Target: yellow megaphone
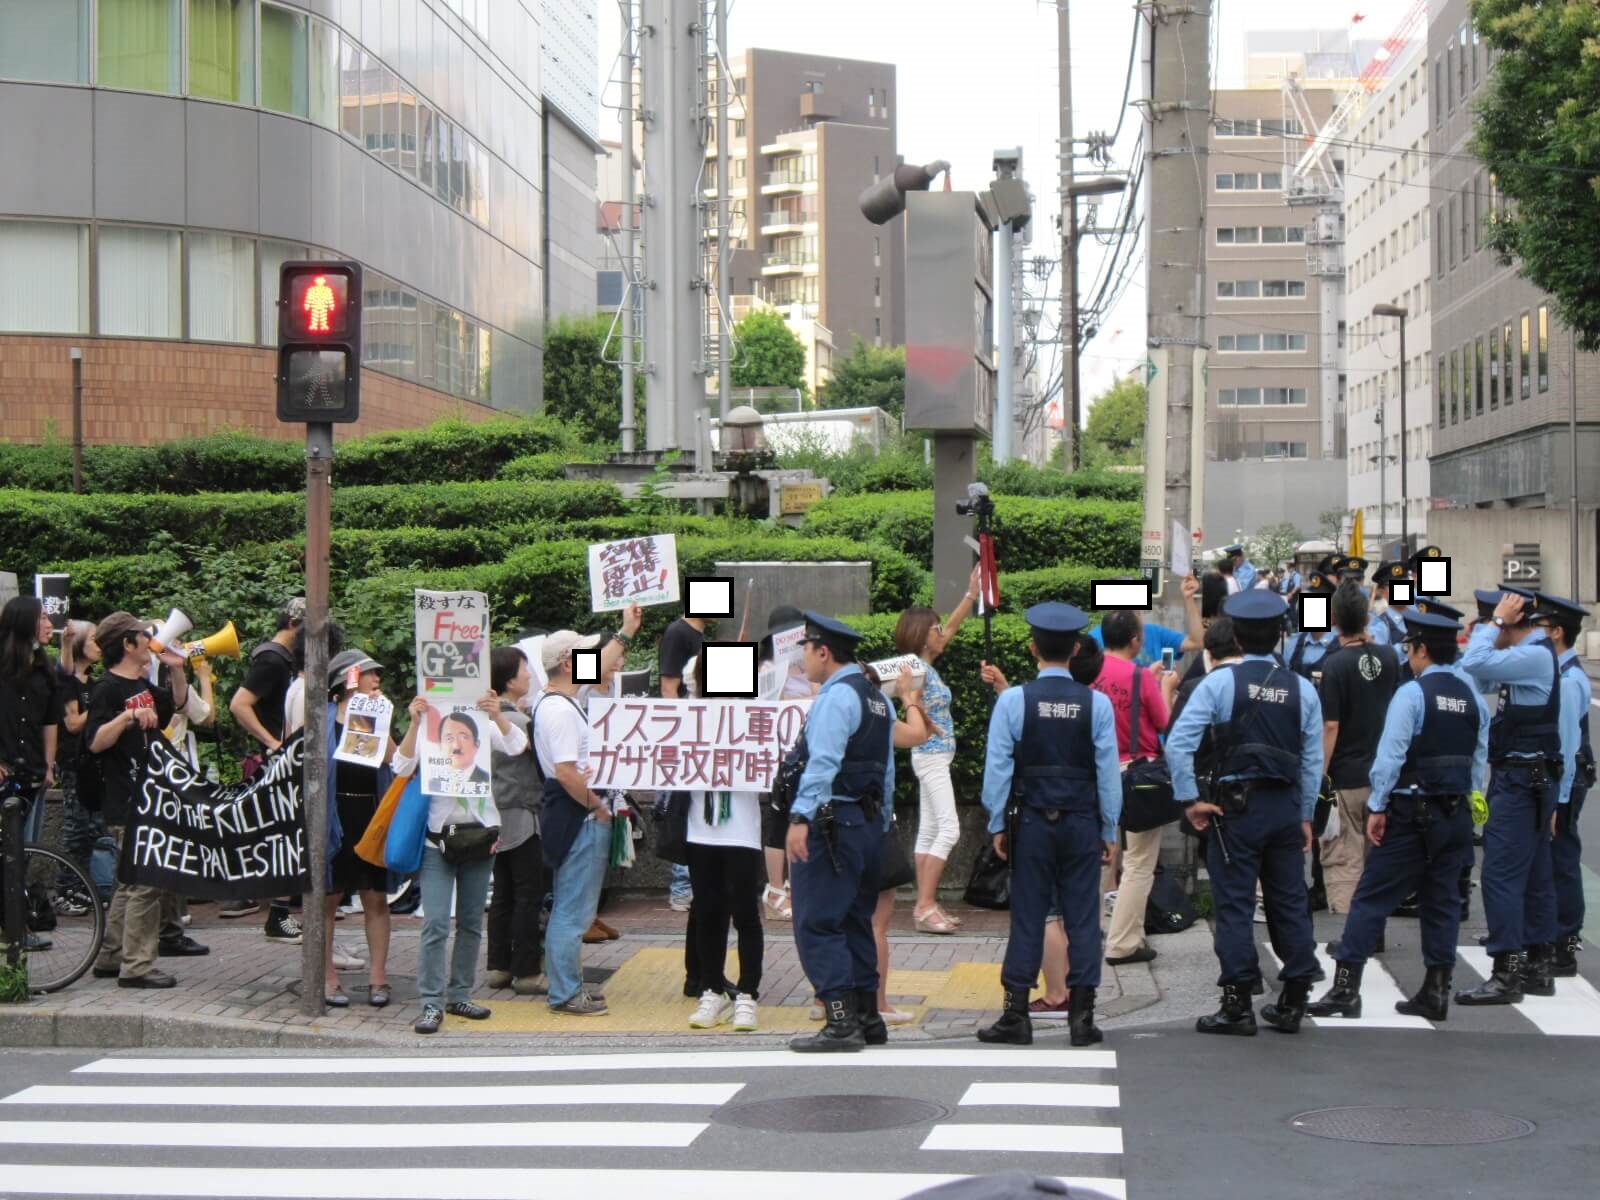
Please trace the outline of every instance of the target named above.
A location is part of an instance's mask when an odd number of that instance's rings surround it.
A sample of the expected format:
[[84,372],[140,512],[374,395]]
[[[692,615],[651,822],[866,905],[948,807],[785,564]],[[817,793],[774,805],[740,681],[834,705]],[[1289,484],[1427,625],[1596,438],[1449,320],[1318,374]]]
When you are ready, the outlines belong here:
[[192,629],[192,621],[181,609],[173,608],[168,617],[151,635],[151,649],[157,653],[162,653],[170,646],[176,646],[179,638]]
[[222,657],[235,658],[240,657],[240,646],[234,623],[230,620],[223,629],[199,641],[187,643],[183,648],[186,655],[189,659]]

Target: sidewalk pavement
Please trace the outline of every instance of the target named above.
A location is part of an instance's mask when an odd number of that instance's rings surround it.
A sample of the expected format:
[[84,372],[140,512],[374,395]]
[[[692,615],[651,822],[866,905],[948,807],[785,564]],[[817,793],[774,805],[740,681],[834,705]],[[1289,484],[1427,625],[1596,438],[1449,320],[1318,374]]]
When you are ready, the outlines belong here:
[[[442,1033],[424,1040],[410,1031],[417,1014],[416,967],[422,921],[416,917],[394,916],[389,968],[393,1002],[383,1010],[368,1006],[365,970],[341,973],[352,1007],[307,1017],[299,1011],[300,947],[265,940],[261,916],[223,922],[215,905],[193,905],[190,936],[212,948],[209,956],[161,959],[159,966],[178,978],[178,986],[166,991],[119,989],[114,981],[86,977],[60,993],[0,1008],[0,1045],[116,1047],[259,1047],[424,1046],[553,1048],[692,1045],[710,1038],[735,1038],[748,1045],[772,1044],[817,1026],[807,1018],[812,997],[798,960],[789,922],[768,922],[759,1034],[691,1030],[687,1021],[697,1002],[683,996],[683,929],[687,914],[670,911],[663,898],[631,898],[608,905],[601,917],[623,934],[621,940],[584,947],[585,979],[603,989],[610,1012],[604,1017],[574,1017],[550,1013],[545,999],[485,988],[481,958],[475,997],[495,1011],[481,1023],[448,1016]],[[965,922],[959,935],[940,936],[915,933],[908,903],[901,902],[891,927],[890,1002],[915,1014],[914,1023],[893,1028],[893,1039],[909,1041],[968,1037],[993,1018],[1000,1001],[999,964],[1004,954],[1008,914],[948,905]],[[1157,974],[1143,964],[1105,969],[1097,1007],[1103,1024],[1114,1026],[1162,999]],[[1197,958],[1196,936],[1209,957],[1209,936],[1201,924],[1186,934],[1154,939],[1164,963]],[[334,935],[345,951],[367,958],[359,912],[335,924]],[[1036,1022],[1036,1034],[1065,1033],[1065,1021]]]

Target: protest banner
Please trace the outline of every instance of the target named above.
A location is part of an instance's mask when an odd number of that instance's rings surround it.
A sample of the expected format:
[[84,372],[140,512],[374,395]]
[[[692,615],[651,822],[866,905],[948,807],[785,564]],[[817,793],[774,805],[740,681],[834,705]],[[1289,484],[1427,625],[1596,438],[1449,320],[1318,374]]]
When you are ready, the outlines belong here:
[[70,592],[70,576],[66,574],[35,574],[35,596],[41,600],[45,615],[49,617],[54,631],[58,634],[64,629],[71,615]]
[[393,714],[393,704],[381,695],[354,694],[350,698],[347,705],[343,734],[334,756],[336,760],[376,768],[382,765]]
[[597,791],[608,789],[687,791],[706,789],[769,791],[779,760],[799,737],[810,701],[625,699],[593,697],[588,701],[590,786]]
[[179,895],[212,901],[305,893],[310,885],[301,780],[303,741],[298,732],[268,757],[262,769],[249,783],[225,787],[210,783],[164,738],[150,739],[146,773],[131,814],[118,874],[124,883],[154,886]]
[[680,587],[675,534],[646,536],[589,546],[589,570],[593,612],[619,611],[633,604],[644,606],[679,602]]
[[479,592],[436,592],[417,589],[414,594],[415,612],[415,640],[419,696],[447,705],[472,704],[489,689],[488,647],[489,613],[485,595]]
[[464,799],[487,799],[491,793],[489,717],[474,705],[457,704],[447,706],[431,705],[424,717],[419,744],[423,791],[429,795],[458,797]]

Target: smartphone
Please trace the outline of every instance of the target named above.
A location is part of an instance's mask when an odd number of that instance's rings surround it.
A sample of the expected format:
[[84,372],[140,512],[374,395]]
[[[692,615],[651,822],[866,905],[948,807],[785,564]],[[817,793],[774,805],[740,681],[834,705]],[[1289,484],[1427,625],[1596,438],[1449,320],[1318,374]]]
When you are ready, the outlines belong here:
[[1164,670],[1171,671],[1174,667],[1175,656],[1173,648],[1171,646],[1163,648],[1161,658],[1162,666]]

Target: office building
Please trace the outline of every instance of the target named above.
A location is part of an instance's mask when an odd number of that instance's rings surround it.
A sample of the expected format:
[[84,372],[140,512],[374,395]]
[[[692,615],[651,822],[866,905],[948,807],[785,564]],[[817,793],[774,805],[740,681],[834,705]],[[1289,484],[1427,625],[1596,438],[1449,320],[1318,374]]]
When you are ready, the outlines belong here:
[[[1348,508],[1362,511],[1368,545],[1399,539],[1403,525],[1415,544],[1426,544],[1430,506],[1429,452],[1433,434],[1431,229],[1430,86],[1426,40],[1418,35],[1393,62],[1381,88],[1369,96],[1343,136],[1349,142],[1345,197],[1347,269],[1348,376],[1346,421],[1348,445]],[[1373,317],[1372,308],[1380,303],[1406,308],[1405,404],[1400,404],[1399,320],[1393,316]],[[1405,414],[1405,521],[1401,521],[1401,411]]]
[[[569,190],[545,154],[593,104],[594,70],[575,61],[576,79],[562,82],[545,52],[547,26],[571,41],[593,36],[573,14],[593,6],[501,0],[31,0],[0,6],[0,148],[9,167],[0,184],[0,437],[30,441],[70,426],[69,348],[83,347],[86,436],[92,442],[150,442],[224,427],[283,433],[273,414],[277,275],[282,261],[311,256],[353,258],[365,266],[363,417],[357,431],[413,425],[446,415],[533,410],[539,403],[546,241],[564,238],[544,195]],[[553,305],[576,285],[558,279],[548,287]],[[540,80],[557,99],[560,121],[546,111]]]
[[599,137],[597,0],[540,0],[541,20],[539,31],[541,58],[539,80],[542,90],[542,172],[539,182],[544,201],[541,259],[544,265],[544,308],[546,319],[592,314],[597,280],[596,213],[597,157],[605,152]]
[[1277,88],[1285,78],[1294,77],[1309,86],[1346,84],[1359,76],[1363,68],[1382,47],[1382,41],[1355,37],[1346,29],[1320,30],[1293,29],[1250,31],[1245,34],[1246,86],[1250,88]]
[[[1600,502],[1600,358],[1579,353],[1573,378],[1571,334],[1556,320],[1553,302],[1487,247],[1484,225],[1507,204],[1486,167],[1470,156],[1474,101],[1492,74],[1493,58],[1471,29],[1468,0],[1447,0],[1433,6],[1428,30],[1433,301],[1430,307],[1434,416],[1428,537],[1453,557],[1452,583],[1457,596],[1507,576],[1591,601],[1595,598],[1596,509]],[[1572,442],[1567,428],[1575,407],[1578,432],[1577,492],[1581,570],[1576,579],[1569,567]]]

